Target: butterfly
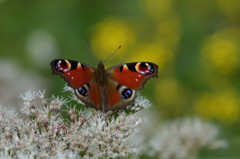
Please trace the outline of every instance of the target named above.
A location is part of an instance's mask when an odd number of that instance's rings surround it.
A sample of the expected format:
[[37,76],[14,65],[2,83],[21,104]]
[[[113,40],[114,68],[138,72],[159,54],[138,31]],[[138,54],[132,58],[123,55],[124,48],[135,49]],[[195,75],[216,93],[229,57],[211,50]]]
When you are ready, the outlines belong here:
[[61,76],[68,84],[74,91],[78,99],[80,99],[85,105],[96,109],[97,110],[107,111],[111,110],[113,111],[121,109],[126,109],[126,107],[134,102],[138,90],[142,89],[148,80],[153,77],[158,77],[158,67],[156,64],[149,62],[140,62],[128,63],[114,66],[107,69],[104,68],[104,64],[101,62],[97,65],[97,69],[87,64],[76,61],[63,59],[56,59],[51,62],[52,73]]

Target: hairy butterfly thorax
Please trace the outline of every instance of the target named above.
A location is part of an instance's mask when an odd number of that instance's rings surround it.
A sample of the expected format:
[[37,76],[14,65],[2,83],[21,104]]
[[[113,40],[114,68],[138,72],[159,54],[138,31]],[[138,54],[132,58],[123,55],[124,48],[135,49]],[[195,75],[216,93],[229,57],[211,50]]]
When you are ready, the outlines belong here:
[[156,64],[149,62],[136,62],[123,64],[111,67],[106,70],[102,62],[99,63],[96,69],[89,65],[77,61],[61,59],[56,59],[51,62],[51,65],[53,73],[61,76],[67,82],[69,86],[73,88],[76,95],[86,106],[92,107],[98,110],[102,110],[104,111],[124,109],[129,105],[133,103],[136,97],[137,91],[143,88],[145,84],[150,78],[158,76],[158,67]]
[[109,75],[105,69],[104,65],[100,62],[97,67],[94,73],[96,78],[96,83],[99,83],[97,91],[98,90],[99,92],[98,93],[101,98],[101,107],[104,112],[107,104],[108,92],[108,91],[107,87],[109,83],[108,81]]

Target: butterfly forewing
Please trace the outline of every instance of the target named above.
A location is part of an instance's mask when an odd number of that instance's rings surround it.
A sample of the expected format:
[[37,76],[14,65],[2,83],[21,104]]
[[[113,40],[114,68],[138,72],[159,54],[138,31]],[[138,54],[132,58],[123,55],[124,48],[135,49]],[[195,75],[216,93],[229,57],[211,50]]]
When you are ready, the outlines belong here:
[[147,80],[153,77],[157,77],[158,75],[158,67],[156,64],[148,62],[137,62],[133,63],[127,63],[122,65],[114,66],[106,70],[112,74],[112,79],[116,81],[122,85],[126,86],[129,88],[137,90],[142,89]]
[[55,74],[59,75],[65,79],[65,80],[69,85],[70,86],[74,88],[79,88],[90,81],[92,78],[92,73],[93,73],[95,69],[93,67],[86,65],[88,64],[81,63],[77,61],[60,59],[56,59],[58,60],[53,60],[51,63],[53,74]]

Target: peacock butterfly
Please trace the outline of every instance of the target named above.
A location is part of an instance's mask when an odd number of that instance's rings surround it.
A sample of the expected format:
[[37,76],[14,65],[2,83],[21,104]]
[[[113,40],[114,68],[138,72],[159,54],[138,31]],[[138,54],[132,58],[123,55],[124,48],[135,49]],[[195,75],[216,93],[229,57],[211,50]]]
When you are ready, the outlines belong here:
[[67,82],[69,86],[73,88],[76,95],[86,106],[92,107],[98,110],[106,111],[124,109],[129,105],[133,103],[136,97],[136,92],[144,87],[144,86],[149,79],[153,77],[158,77],[158,67],[156,64],[149,62],[140,62],[128,63],[114,66],[109,68],[106,71],[102,62],[98,64],[97,69],[91,66],[77,61],[61,59],[56,59],[51,62],[52,72],[54,74],[60,75]]

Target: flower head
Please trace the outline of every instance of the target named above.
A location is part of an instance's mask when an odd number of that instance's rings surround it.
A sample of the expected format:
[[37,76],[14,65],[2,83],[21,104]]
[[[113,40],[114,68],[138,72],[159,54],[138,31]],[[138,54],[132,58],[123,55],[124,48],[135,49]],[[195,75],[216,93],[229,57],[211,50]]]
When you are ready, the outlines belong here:
[[[37,92],[29,91],[21,95],[23,103],[20,111],[29,117],[25,119],[20,119],[16,114],[10,113],[4,110],[1,110],[0,115],[0,157],[13,158],[11,157],[24,158],[87,158],[110,158],[125,157],[133,153],[139,153],[139,149],[136,144],[129,144],[127,141],[129,136],[133,135],[137,128],[143,121],[143,119],[134,115],[134,113],[129,114],[124,111],[112,112],[110,111],[106,113],[101,111],[97,111],[91,108],[87,108],[82,111],[77,110],[76,107],[70,108],[72,107],[67,106],[68,110],[67,111],[70,118],[68,122],[61,116],[60,111],[61,107],[67,104],[66,100],[62,98],[53,96],[50,100],[45,98],[44,92]],[[136,112],[141,108],[147,107],[151,104],[145,98],[139,97],[132,110]],[[142,106],[142,104],[146,104],[146,106]]]

